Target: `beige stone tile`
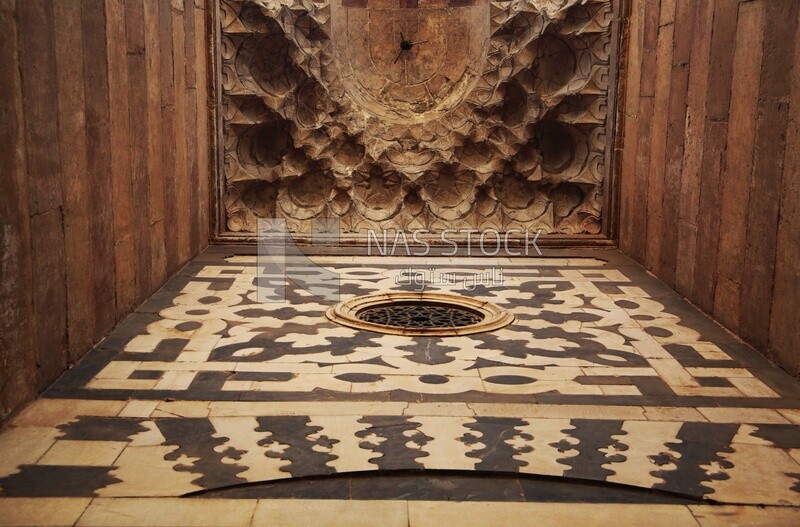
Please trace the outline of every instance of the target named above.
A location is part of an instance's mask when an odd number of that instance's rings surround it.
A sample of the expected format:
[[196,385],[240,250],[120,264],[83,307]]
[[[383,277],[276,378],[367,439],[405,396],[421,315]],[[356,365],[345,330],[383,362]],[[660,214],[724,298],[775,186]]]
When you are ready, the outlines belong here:
[[333,366],[326,366],[322,367],[317,364],[313,363],[281,362],[270,362],[260,363],[214,363],[215,365],[222,364],[231,365],[219,368],[222,369],[239,372],[275,372],[296,373],[300,374],[305,373],[333,373]]
[[[317,389],[326,389],[339,392],[350,393],[352,384],[335,378],[331,375],[327,374],[322,375],[316,374],[307,374],[295,377],[287,381],[261,381],[253,382],[252,391],[281,392],[311,392]],[[364,392],[370,392],[374,391],[373,385],[377,383],[364,383],[359,385]],[[381,389],[390,389],[385,386],[381,385]],[[382,384],[387,381],[381,381]]]
[[732,444],[740,443],[767,446],[776,446],[771,442],[755,435],[758,430],[758,425],[741,424],[737,433],[737,434],[732,441]]
[[696,387],[688,386],[670,386],[677,395],[684,396],[726,397],[743,397],[744,395],[739,390],[734,387],[704,387],[700,386]]
[[729,379],[732,384],[747,397],[753,397],[776,398],[781,397],[758,378],[747,378],[735,377]]
[[91,502],[93,498],[12,498],[0,497],[0,526],[27,526],[36,525],[59,526],[72,526],[78,519]]
[[57,437],[61,434],[59,430],[54,428],[34,427],[25,427],[21,428],[7,427],[0,434],[0,476],[5,476],[16,472],[19,465],[28,464],[35,464],[51,447],[55,442]]
[[772,409],[748,408],[698,408],[698,411],[702,413],[710,422],[727,423],[740,423],[755,424],[762,423],[785,424],[790,422],[777,411]]
[[453,417],[415,416],[409,420],[420,424],[419,431],[432,439],[424,445],[424,450],[428,455],[417,459],[427,469],[473,470],[478,460],[474,457],[468,457],[467,454],[482,447],[479,445],[468,445],[458,439],[470,431],[465,425],[474,421],[473,417]]
[[113,390],[117,389],[130,390],[153,390],[159,381],[142,379],[93,379],[86,384],[86,388],[100,390]]
[[98,379],[127,379],[132,373],[138,369],[140,362],[124,361],[112,361],[102,369],[95,377]]
[[226,380],[223,385],[221,389],[223,391],[252,391],[254,382],[252,381],[230,380]]
[[692,387],[700,386],[695,378],[685,370],[678,361],[674,359],[648,359],[649,363],[662,379],[671,387],[677,386]]
[[196,375],[196,371],[165,371],[162,378],[157,383],[153,389],[158,390],[164,390],[183,391],[187,390],[193,381]]
[[655,336],[654,339],[663,344],[677,344],[686,343],[690,346],[699,340],[701,336],[698,332],[686,326],[680,324],[680,319],[666,313],[657,314],[654,312],[649,314],[656,317],[655,319],[646,323],[647,327],[654,327],[667,329],[673,335],[666,337]]
[[350,390],[354,393],[368,393],[398,390],[404,390],[413,393],[446,394],[457,394],[472,391],[484,391],[484,386],[476,371],[474,377],[449,377],[449,382],[442,384],[430,384],[422,382],[419,376],[413,375],[388,375],[383,380],[373,383],[353,383]]
[[263,440],[268,439],[269,434],[265,432],[255,432],[259,425],[255,417],[226,417],[224,418],[210,418],[216,432],[213,437],[228,439],[218,450],[223,451],[230,447],[240,451],[240,459],[224,458],[223,463],[241,466],[248,469],[236,475],[251,482],[266,481],[291,477],[289,473],[279,470],[290,465],[289,461],[265,456],[268,447],[257,444]]
[[174,468],[179,465],[190,465],[196,459],[183,456],[173,461],[168,461],[164,458],[178,449],[174,446],[150,446],[132,447],[128,446],[114,463],[118,467],[109,473],[122,481],[99,490],[98,495],[105,497],[175,497],[203,489],[191,482],[200,475],[184,471],[178,471]]
[[736,378],[752,378],[753,376],[746,368],[713,368],[693,367],[689,367],[685,369],[692,375],[698,377],[721,377],[729,379]]
[[744,444],[740,443],[735,445],[734,452],[719,454],[733,464],[733,468],[723,469],[715,467],[704,467],[710,472],[724,472],[726,479],[713,480],[705,484],[715,490],[710,497],[724,503],[779,505],[800,506],[800,494],[792,489],[798,483],[795,477],[788,475],[800,473],[800,467],[791,456],[781,449],[768,446]]
[[177,362],[202,363],[207,361],[210,356],[211,352],[209,351],[183,351],[176,359]]
[[568,436],[568,431],[575,428],[568,417],[563,419],[540,419],[530,420],[527,425],[516,427],[521,433],[529,434],[533,438],[526,443],[531,449],[527,452],[519,452],[513,458],[526,464],[519,469],[522,473],[553,476],[561,476],[571,467],[563,462],[578,455],[578,449],[564,449],[565,444],[578,445],[579,439]]
[[209,403],[209,416],[214,417],[253,416],[321,415],[361,416],[368,415],[403,415],[405,410],[409,403],[401,402],[237,402],[219,401]]
[[716,344],[709,342],[694,342],[686,344],[692,347],[707,360],[729,360],[730,356],[721,350]]
[[[618,286],[622,293],[618,294],[607,295],[613,298],[620,297],[647,298],[649,298],[650,295],[639,286]],[[628,281],[626,277],[626,281]]]
[[436,527],[447,526],[470,527],[540,527],[544,525],[561,526],[579,525],[583,527],[619,527],[628,526],[669,527],[698,526],[688,507],[676,505],[583,504],[562,504],[463,502],[465,503],[412,501],[408,503],[409,511],[409,527]]
[[621,428],[624,433],[613,437],[629,447],[622,454],[625,458],[623,462],[604,464],[603,467],[615,472],[606,478],[607,481],[647,488],[663,482],[661,478],[653,476],[651,472],[675,470],[677,466],[670,464],[657,467],[649,457],[668,450],[666,444],[678,442],[676,438],[683,424],[682,422],[654,421],[626,421]]
[[369,428],[369,424],[359,422],[361,416],[311,416],[309,426],[318,426],[323,429],[309,437],[311,440],[323,435],[336,440],[328,453],[336,458],[326,463],[340,473],[370,470],[375,470],[376,466],[369,461],[376,456],[376,452],[363,448],[359,444],[364,440],[356,435]]
[[[631,344],[637,353],[648,359],[673,359],[672,355],[664,349],[662,345],[656,341],[648,334],[642,330],[640,330],[643,335],[640,340],[633,341]],[[623,332],[627,334],[634,333],[630,330],[624,328]]]
[[129,401],[119,414],[119,417],[144,418],[149,417],[156,408],[160,401],[154,401],[132,400],[134,401]]
[[476,412],[465,403],[409,403],[406,409],[404,410],[403,415],[414,416],[444,416],[465,417],[474,416]]
[[603,366],[582,367],[584,375],[591,376],[642,376],[655,377],[659,375],[653,368],[643,367],[625,367]]
[[210,363],[198,362],[143,362],[138,369],[141,370],[176,372],[195,373],[199,371],[233,371],[237,363],[224,362],[214,362]]
[[795,527],[800,525],[800,508],[776,507],[731,506],[690,505],[689,508],[702,527],[756,526],[773,527]]
[[91,466],[112,466],[119,455],[128,444],[127,442],[109,441],[84,441],[58,440],[39,461],[38,465],[68,465]]
[[42,427],[53,427],[74,420],[76,416],[116,416],[127,403],[124,401],[44,399],[39,399],[25,408],[19,416],[12,420],[11,425],[21,427],[27,426]]
[[131,353],[152,353],[165,337],[164,335],[151,335],[138,335],[131,339],[131,340],[125,347],[125,351]]
[[528,404],[478,403],[469,403],[469,407],[475,410],[477,416],[533,418],[562,418],[562,417],[587,419],[644,420],[644,412],[642,407],[634,406],[581,405],[550,405]]
[[216,348],[223,336],[211,334],[211,335],[198,336],[198,335],[193,336],[184,348],[184,353],[194,352],[208,356],[212,350]]
[[344,526],[351,527],[408,527],[407,503],[403,501],[372,501],[308,500],[260,500],[252,521],[252,526],[340,527]]
[[152,417],[174,417],[197,418],[203,418],[209,416],[209,402],[201,401],[164,401],[159,403],[156,409],[152,414]]
[[129,446],[133,447],[142,446],[156,446],[161,445],[166,442],[166,440],[158,428],[155,422],[151,421],[144,421],[140,423],[146,430],[136,434],[130,438]]
[[644,414],[647,420],[652,421],[671,421],[694,422],[703,422],[708,420],[695,408],[669,407],[644,407]]
[[631,396],[639,396],[642,394],[636,386],[626,385],[598,385],[604,395],[618,395],[622,396],[626,395]]
[[800,424],[800,409],[779,409],[778,412],[789,421],[794,424]]
[[93,501],[81,518],[77,525],[88,527],[107,527],[113,525],[119,527],[150,526],[165,526],[170,525],[188,527],[219,526],[249,526],[257,502],[253,500],[186,499],[154,498],[147,499],[99,498]]

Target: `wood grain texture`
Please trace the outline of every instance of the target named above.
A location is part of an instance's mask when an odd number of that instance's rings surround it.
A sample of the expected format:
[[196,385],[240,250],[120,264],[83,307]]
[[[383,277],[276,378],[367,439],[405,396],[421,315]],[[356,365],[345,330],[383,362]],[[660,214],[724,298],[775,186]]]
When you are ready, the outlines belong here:
[[[800,105],[800,68],[795,66],[792,71],[788,122],[786,134],[786,147],[783,165],[783,176],[780,207],[780,220],[777,233],[776,266],[770,325],[770,356],[794,373],[800,370],[800,306],[800,224],[800,147]],[[796,65],[800,58],[800,35],[795,35],[794,60]]]
[[[629,85],[637,80],[629,75],[625,93],[638,99],[624,101],[625,108],[635,108],[636,124],[627,122],[622,147],[620,248],[671,286],[793,374],[800,375],[800,304],[800,251],[798,210],[800,206],[798,109],[800,97],[800,48],[796,45],[800,4],[793,0],[717,0],[695,3],[666,0],[645,0],[634,5],[628,25],[642,29],[628,40],[628,58],[642,62],[627,69],[638,72],[639,87]],[[671,31],[673,39],[668,49],[664,36]]]
[[[626,20],[625,33],[625,39],[629,44],[625,61],[626,75],[623,81],[625,101],[621,132],[622,153],[621,158],[621,173],[632,174],[635,169],[639,130],[639,99],[641,91],[642,63],[641,57],[642,51],[642,22],[645,4],[639,3],[634,6],[637,12]],[[633,177],[619,181],[620,204],[620,247],[628,252],[632,247],[633,222],[635,218],[633,204],[638,191]]]
[[[90,220],[89,181],[86,175],[88,168],[87,157],[83,41],[81,29],[81,4],[77,0],[53,3],[55,19],[55,40],[61,44],[56,49],[59,115],[58,121],[61,144],[60,152],[64,206],[64,231],[66,247],[79,246],[90,238]],[[71,329],[68,347],[70,360],[76,360],[82,352],[93,344],[93,324],[92,264],[90,251],[67,251],[66,256],[66,266],[67,292],[70,297],[86,299],[82,302],[69,302],[67,308],[67,323]]]
[[738,81],[732,85],[732,99],[727,143],[738,146],[727,150],[720,212],[721,222],[726,227],[720,232],[719,253],[726,256],[720,259],[718,267],[719,282],[715,297],[714,312],[718,319],[732,329],[739,329],[739,311],[742,278],[744,274],[744,251],[746,239],[746,224],[750,193],[750,182],[752,174],[758,98],[764,35],[764,3],[743,4],[740,9],[733,66],[733,77]]
[[31,278],[31,256],[28,247],[30,236],[30,217],[28,203],[28,182],[26,169],[21,80],[19,67],[18,28],[14,10],[8,8],[7,3],[0,3],[0,30],[5,38],[0,39],[0,145],[0,170],[4,176],[0,178],[0,276],[10,276],[16,279],[0,281],[0,417],[7,415],[24,400],[31,399],[36,393],[36,373],[33,340],[33,308],[30,288]]
[[699,212],[699,185],[705,127],[709,58],[711,43],[714,4],[710,2],[695,3],[694,28],[691,34],[692,47],[690,53],[686,119],[680,187],[678,233],[678,246],[676,258],[676,273],[675,287],[677,291],[686,296],[694,289],[694,265],[697,247],[697,219]]
[[[0,137],[4,145],[0,155],[0,271],[0,401],[0,421],[30,399],[90,349],[185,262],[208,244],[208,214],[195,203],[186,203],[192,188],[199,203],[208,191],[209,156],[199,150],[208,148],[209,120],[199,109],[207,109],[209,84],[205,67],[209,54],[205,5],[186,2],[190,12],[184,15],[184,1],[177,5],[156,0],[1,0],[0,25],[4,37],[0,43]],[[175,135],[175,99],[183,101],[181,135]],[[176,240],[181,225],[184,233],[183,255],[178,255]],[[175,167],[173,152],[183,151],[183,162]],[[187,68],[193,76],[191,90],[186,86]],[[179,48],[178,61],[173,62],[172,50]],[[189,55],[193,63],[187,66],[182,59]],[[176,185],[186,191],[176,197]],[[195,231],[189,244],[189,226]],[[189,22],[193,30],[183,31]]]

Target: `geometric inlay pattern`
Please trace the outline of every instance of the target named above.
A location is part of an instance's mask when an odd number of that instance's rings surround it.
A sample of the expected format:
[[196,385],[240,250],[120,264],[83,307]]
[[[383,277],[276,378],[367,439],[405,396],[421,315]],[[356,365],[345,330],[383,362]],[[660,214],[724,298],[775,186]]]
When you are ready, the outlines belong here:
[[[613,252],[570,253],[561,258],[482,259],[313,257],[314,262],[339,275],[344,302],[380,293],[450,295],[496,306],[514,317],[510,324],[490,332],[441,337],[383,334],[337,325],[324,316],[331,303],[289,283],[283,303],[258,302],[256,256],[222,246],[206,251],[121,324],[99,346],[0,433],[0,497],[62,497],[247,496],[253,485],[291,480],[308,495],[342,498],[342,484],[369,497],[371,480],[343,480],[327,486],[321,479],[360,474],[447,472],[509,475],[531,490],[531,477],[564,478],[558,482],[592,483],[657,491],[639,499],[710,499],[726,503],[800,505],[800,391],[794,382],[625,258]],[[425,490],[397,490],[409,499],[426,499]]]

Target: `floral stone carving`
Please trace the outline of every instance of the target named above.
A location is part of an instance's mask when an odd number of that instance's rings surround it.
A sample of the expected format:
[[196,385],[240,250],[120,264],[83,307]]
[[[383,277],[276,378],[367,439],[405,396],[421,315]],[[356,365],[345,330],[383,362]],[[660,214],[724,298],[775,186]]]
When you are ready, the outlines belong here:
[[285,218],[291,232],[309,233],[313,219],[339,219],[344,233],[363,234],[370,230],[457,229],[537,230],[571,235],[600,233],[605,178],[612,12],[610,0],[220,0],[224,164],[222,188],[227,234],[254,233],[259,216]]

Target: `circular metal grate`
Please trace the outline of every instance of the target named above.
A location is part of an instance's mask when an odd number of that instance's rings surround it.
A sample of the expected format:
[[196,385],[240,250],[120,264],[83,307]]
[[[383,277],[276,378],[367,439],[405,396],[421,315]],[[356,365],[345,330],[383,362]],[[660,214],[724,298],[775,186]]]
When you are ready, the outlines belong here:
[[357,297],[332,307],[326,313],[327,318],[339,324],[356,329],[389,334],[412,336],[449,336],[466,335],[496,330],[512,323],[515,317],[490,303],[472,298],[435,292],[423,293],[386,293]]
[[422,301],[415,303],[399,303],[382,305],[366,308],[357,314],[358,319],[366,322],[388,326],[403,328],[458,328],[477,324],[483,320],[486,316],[473,310],[454,305],[439,304]]

